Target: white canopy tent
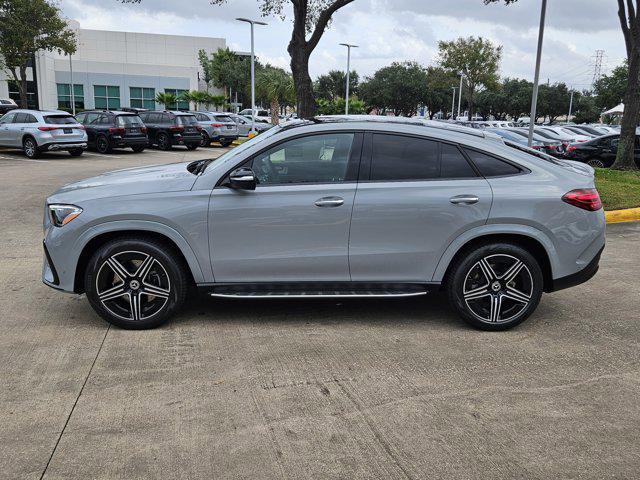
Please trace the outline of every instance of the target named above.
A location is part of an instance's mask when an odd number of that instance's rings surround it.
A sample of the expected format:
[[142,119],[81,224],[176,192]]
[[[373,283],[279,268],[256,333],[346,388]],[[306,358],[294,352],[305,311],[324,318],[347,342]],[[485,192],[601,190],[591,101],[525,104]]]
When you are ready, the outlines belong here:
[[620,115],[624,114],[624,104],[622,103],[611,109],[604,112],[603,115]]

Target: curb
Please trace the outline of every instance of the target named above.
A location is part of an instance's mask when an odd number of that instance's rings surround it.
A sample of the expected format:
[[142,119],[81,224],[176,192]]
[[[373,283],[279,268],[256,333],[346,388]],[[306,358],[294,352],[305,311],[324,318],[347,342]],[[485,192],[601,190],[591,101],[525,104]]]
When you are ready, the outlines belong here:
[[640,221],[640,208],[631,208],[629,209],[607,211],[605,212],[606,222],[608,224],[628,222],[636,221]]

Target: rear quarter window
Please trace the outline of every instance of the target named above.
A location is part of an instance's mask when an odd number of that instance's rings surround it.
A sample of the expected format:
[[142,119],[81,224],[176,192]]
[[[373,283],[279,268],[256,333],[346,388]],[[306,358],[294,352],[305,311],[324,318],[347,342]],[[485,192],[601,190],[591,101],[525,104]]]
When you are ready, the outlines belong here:
[[521,169],[511,164],[484,153],[475,150],[465,149],[466,154],[467,154],[476,167],[484,177],[495,177],[516,175],[522,172]]

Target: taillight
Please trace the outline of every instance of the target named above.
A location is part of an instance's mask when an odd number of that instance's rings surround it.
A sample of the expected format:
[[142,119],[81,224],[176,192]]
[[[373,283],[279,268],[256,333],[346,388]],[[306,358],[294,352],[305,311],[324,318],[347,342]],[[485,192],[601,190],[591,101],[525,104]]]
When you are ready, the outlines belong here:
[[537,145],[533,145],[535,146],[530,147],[536,150],[540,150],[541,148],[541,147]]
[[126,131],[125,128],[118,127],[116,128],[109,128],[109,133],[115,134],[119,134],[124,135]]
[[569,145],[566,150],[567,153],[569,153],[574,151],[578,148],[574,145]]
[[169,131],[174,132],[182,132],[184,131],[184,127],[182,126],[171,126],[170,128],[169,126]]
[[202,131],[202,127],[198,125],[196,125],[196,130],[198,131]]
[[86,127],[83,125],[79,125],[74,128],[76,128],[82,130],[86,130]]
[[219,123],[212,123],[211,126],[214,127],[221,127],[225,124]]
[[562,198],[564,202],[585,210],[592,211],[596,211],[602,208],[601,200],[596,189],[575,189],[565,194]]
[[147,133],[147,127],[142,127],[141,126],[140,131],[143,133]]
[[45,127],[42,126],[38,127],[38,130],[46,132],[51,131],[57,130],[60,127]]

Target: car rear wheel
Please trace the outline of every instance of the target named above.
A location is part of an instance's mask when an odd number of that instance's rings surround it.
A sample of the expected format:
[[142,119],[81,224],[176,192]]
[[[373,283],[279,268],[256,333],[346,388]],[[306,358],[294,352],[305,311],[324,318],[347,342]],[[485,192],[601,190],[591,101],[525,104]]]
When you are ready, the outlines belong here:
[[201,135],[202,135],[202,139],[200,145],[200,146],[205,147],[209,147],[211,144],[211,140],[209,136],[206,132],[203,131]]
[[81,148],[76,148],[78,149],[73,149],[69,150],[69,154],[73,157],[78,157],[82,155],[83,153],[83,149]]
[[133,146],[132,148],[133,152],[138,153],[140,153],[144,151],[145,150],[145,146],[141,145],[139,146]]
[[172,146],[169,138],[167,134],[163,133],[159,133],[157,137],[157,144],[159,149],[164,150],[170,150]]
[[85,274],[85,288],[88,300],[96,312],[109,323],[127,329],[144,329],[155,328],[169,319],[183,305],[188,289],[187,271],[173,249],[157,240],[131,237],[113,240],[100,247],[89,261]]
[[34,138],[30,137],[26,137],[23,142],[23,150],[27,158],[34,159],[39,157],[40,151]]
[[190,150],[196,150],[199,146],[199,144],[186,144],[187,149]]
[[228,139],[226,140],[221,140],[220,143],[222,147],[226,147],[230,146],[233,142],[233,140],[228,140]]
[[543,290],[543,276],[540,266],[532,255],[525,249],[509,243],[492,243],[470,251],[457,260],[452,267],[446,282],[449,299],[452,306],[465,321],[476,328],[492,331],[504,330],[514,327],[531,315],[539,303]]
[[101,135],[96,138],[96,151],[102,154],[110,153],[112,150],[109,141],[107,137],[103,135]]

